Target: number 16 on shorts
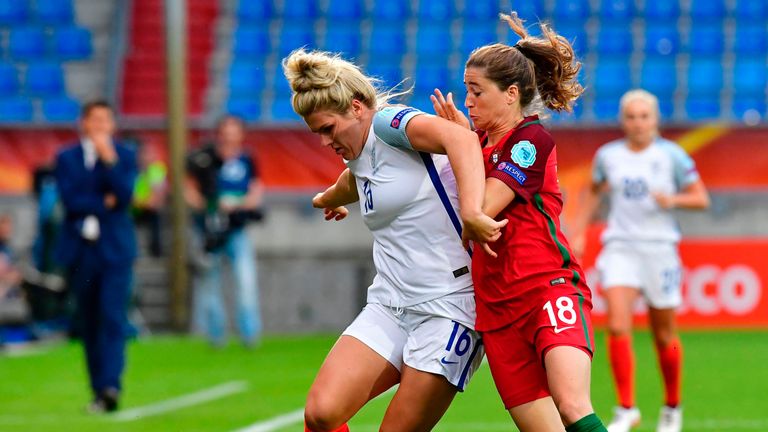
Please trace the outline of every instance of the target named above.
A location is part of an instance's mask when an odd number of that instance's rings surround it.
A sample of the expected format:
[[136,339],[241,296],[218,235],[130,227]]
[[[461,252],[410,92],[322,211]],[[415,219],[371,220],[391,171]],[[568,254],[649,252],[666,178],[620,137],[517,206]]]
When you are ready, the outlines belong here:
[[443,355],[440,361],[445,375],[449,382],[457,386],[460,391],[462,391],[474,372],[481,363],[484,352],[482,348],[482,341],[477,332],[455,321],[452,321],[453,326],[450,335],[444,348]]

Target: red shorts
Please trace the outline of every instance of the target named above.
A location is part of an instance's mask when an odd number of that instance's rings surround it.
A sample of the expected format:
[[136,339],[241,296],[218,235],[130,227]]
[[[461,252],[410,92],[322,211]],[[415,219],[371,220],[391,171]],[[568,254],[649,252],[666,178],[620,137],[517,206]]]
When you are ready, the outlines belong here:
[[591,357],[594,349],[594,338],[591,320],[592,303],[589,288],[581,281],[577,291],[571,286],[545,287],[537,302],[529,303],[530,309],[520,311],[518,320],[502,328],[482,333],[483,342],[493,378],[506,410],[550,395],[544,364],[544,356],[549,349],[558,346],[570,346],[581,348]]

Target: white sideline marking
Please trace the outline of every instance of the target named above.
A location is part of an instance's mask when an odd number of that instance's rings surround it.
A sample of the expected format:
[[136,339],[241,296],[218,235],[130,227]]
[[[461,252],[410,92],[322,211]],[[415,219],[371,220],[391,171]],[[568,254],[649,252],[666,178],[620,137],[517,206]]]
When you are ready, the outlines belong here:
[[160,414],[200,404],[224,397],[233,394],[242,392],[246,390],[249,385],[243,381],[232,381],[193,393],[143,406],[121,411],[111,417],[113,421],[124,422],[133,421]]
[[[304,409],[302,408],[287,413],[276,416],[266,420],[257,422],[243,428],[239,429],[233,432],[272,432],[287,426],[302,422],[304,417]],[[396,385],[371,400],[375,400],[381,397],[389,394],[395,392],[398,386]]]
[[[734,430],[752,430],[765,431],[768,426],[768,419],[703,419],[686,421],[684,418],[683,427],[695,430],[712,430],[717,431]],[[481,431],[486,432],[507,431],[512,430],[514,424],[511,419],[507,422],[477,422],[455,423],[438,424],[438,428],[441,432],[462,431]],[[364,432],[375,432],[379,430],[380,424],[363,424],[354,426],[355,431]],[[634,430],[656,430],[656,419],[649,420],[643,419],[642,424]]]

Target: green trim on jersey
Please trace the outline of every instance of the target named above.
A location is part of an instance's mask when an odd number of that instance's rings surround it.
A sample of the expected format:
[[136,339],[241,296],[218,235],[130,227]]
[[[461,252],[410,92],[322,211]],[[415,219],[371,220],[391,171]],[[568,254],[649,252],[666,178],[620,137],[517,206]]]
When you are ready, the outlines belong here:
[[520,127],[516,129],[518,130],[528,126],[535,124],[541,124],[541,121],[537,119],[538,120],[533,120],[525,123],[520,126]]
[[[566,247],[558,240],[556,226],[552,217],[545,211],[543,204],[543,199],[539,193],[535,193],[533,197],[537,210],[545,216],[549,228],[549,232],[551,237],[558,249],[563,259],[563,264],[560,268],[569,269],[571,258],[570,254]],[[576,271],[571,269],[572,275],[571,282],[576,290],[578,298],[579,310],[587,346],[594,353],[594,347],[590,338],[588,329],[586,325],[585,315],[583,310],[584,296],[578,285],[581,276]]]

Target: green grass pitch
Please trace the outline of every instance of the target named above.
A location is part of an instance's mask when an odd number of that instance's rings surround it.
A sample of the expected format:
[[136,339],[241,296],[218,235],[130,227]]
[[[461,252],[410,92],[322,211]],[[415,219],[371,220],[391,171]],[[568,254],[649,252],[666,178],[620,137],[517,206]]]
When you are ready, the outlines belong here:
[[[57,345],[43,352],[20,357],[0,356],[0,431],[143,431],[232,431],[300,409],[313,376],[336,337],[335,335],[268,337],[259,348],[249,351],[233,343],[222,350],[211,350],[204,341],[188,338],[156,337],[131,343],[122,406],[123,410],[152,405],[234,381],[247,383],[244,390],[198,404],[130,421],[119,422],[114,417],[86,415],[83,408],[89,398],[80,346],[76,344]],[[768,431],[768,331],[687,331],[683,335],[685,362],[684,387],[685,431]],[[513,431],[517,430],[500,404],[486,364],[475,376],[466,393],[459,394],[435,431]],[[640,332],[636,335],[638,403],[644,415],[640,430],[655,430],[655,421],[661,400],[661,382],[648,333]],[[593,401],[598,414],[607,422],[613,403],[613,392],[604,347],[603,334],[598,331],[592,383]],[[370,402],[350,423],[352,432],[375,431],[391,394]],[[295,423],[266,431],[302,431],[300,424]]]

